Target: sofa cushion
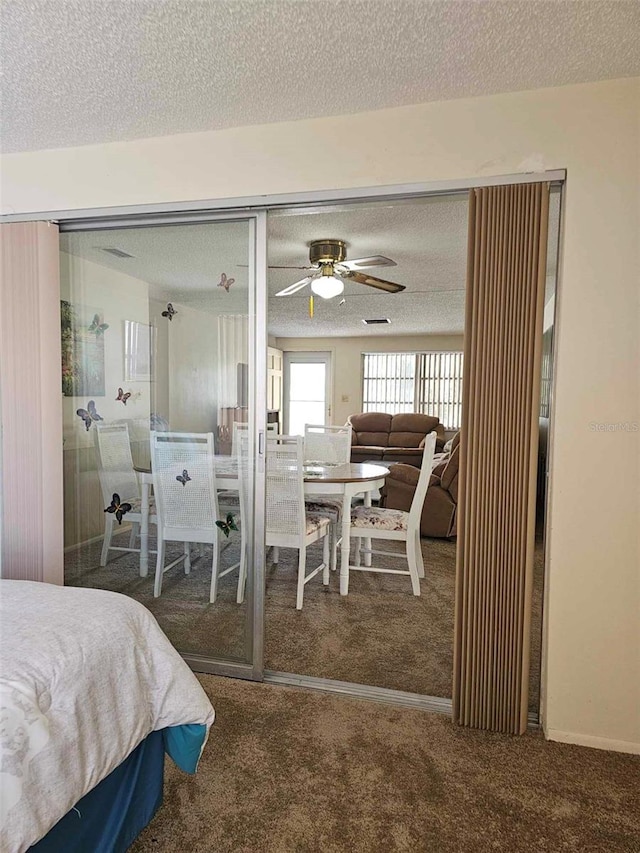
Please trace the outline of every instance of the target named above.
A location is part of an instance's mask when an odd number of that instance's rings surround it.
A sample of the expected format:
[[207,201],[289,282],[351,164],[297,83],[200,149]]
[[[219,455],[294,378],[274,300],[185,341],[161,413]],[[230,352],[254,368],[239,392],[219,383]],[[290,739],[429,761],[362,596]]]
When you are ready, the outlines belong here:
[[385,447],[389,446],[389,433],[385,432],[365,432],[364,431],[355,433],[356,439],[352,444],[352,446],[363,446],[367,445],[381,447]]
[[423,455],[423,450],[413,447],[389,447],[384,449],[383,458],[384,463],[405,463],[414,466],[421,467]]
[[352,445],[351,452],[351,461],[361,461],[381,459],[386,448],[380,446]]
[[428,433],[436,429],[439,423],[438,418],[417,413],[404,413],[393,416],[391,425],[388,445],[400,447],[418,447]]
[[352,426],[354,432],[368,432],[389,433],[393,416],[387,413],[375,412],[352,414],[347,420]]

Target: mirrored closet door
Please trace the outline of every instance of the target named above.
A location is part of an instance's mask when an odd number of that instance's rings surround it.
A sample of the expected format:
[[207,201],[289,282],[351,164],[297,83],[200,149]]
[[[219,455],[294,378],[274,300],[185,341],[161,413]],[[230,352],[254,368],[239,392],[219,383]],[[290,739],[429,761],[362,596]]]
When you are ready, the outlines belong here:
[[262,565],[262,550],[253,546],[257,532],[255,507],[264,491],[259,468],[258,434],[265,412],[263,382],[255,383],[265,369],[264,318],[256,312],[256,253],[260,217],[247,215],[187,224],[119,225],[64,232],[60,239],[61,292],[60,313],[64,439],[65,584],[111,590],[133,597],[152,611],[169,638],[184,655],[255,668],[259,657],[254,644],[255,574]]

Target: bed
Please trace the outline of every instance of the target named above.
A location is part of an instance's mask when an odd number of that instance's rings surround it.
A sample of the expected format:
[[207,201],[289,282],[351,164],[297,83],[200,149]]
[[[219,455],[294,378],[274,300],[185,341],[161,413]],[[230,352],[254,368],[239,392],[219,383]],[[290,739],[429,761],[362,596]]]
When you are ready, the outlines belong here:
[[145,607],[123,595],[100,590],[63,587],[26,581],[0,580],[0,849],[5,853],[64,851],[68,853],[119,853],[125,851],[142,828],[150,821],[162,800],[162,780],[165,751],[185,772],[195,772],[215,714],[203,689]]

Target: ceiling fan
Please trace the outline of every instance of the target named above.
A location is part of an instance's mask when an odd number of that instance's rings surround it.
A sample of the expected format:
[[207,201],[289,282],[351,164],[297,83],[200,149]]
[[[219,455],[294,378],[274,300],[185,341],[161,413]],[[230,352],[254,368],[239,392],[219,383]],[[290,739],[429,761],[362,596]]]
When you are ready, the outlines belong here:
[[328,300],[343,293],[344,289],[344,280],[354,281],[390,293],[397,293],[405,290],[405,286],[360,272],[360,270],[377,266],[395,266],[396,262],[386,257],[379,255],[355,259],[350,261],[346,260],[346,242],[336,239],[313,240],[309,245],[309,254],[310,266],[305,267],[289,266],[272,266],[271,269],[298,269],[305,270],[310,274],[275,294],[277,296],[289,296],[310,285],[312,293]]

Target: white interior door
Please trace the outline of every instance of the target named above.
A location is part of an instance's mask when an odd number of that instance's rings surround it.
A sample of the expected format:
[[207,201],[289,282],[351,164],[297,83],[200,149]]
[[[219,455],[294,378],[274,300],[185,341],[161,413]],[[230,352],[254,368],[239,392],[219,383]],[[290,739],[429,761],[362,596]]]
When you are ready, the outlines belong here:
[[303,436],[305,424],[331,424],[331,396],[330,392],[331,376],[331,352],[285,352],[284,361],[284,429],[286,434]]

